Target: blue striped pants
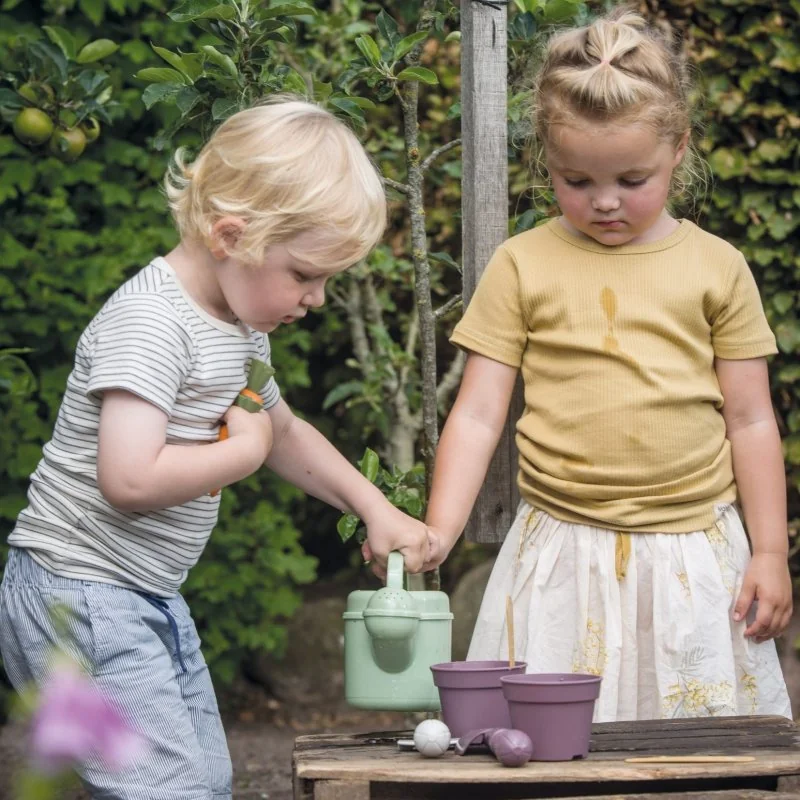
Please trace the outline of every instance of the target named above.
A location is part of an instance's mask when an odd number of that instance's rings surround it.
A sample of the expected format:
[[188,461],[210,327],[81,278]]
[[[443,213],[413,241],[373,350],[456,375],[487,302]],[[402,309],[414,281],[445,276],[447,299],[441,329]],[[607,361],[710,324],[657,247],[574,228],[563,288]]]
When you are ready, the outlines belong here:
[[[83,782],[94,800],[207,800],[231,797],[232,768],[209,671],[200,650],[200,640],[184,599],[179,595],[155,605],[137,592],[103,583],[62,578],[39,566],[24,550],[11,548],[0,591],[0,650],[6,672],[17,691],[31,682],[41,683],[47,676],[48,659],[56,642],[89,668],[95,683],[147,740],[147,753],[125,772],[111,773],[97,760],[89,761],[79,769]],[[49,611],[57,604],[69,608],[71,633],[67,641],[59,640]]]

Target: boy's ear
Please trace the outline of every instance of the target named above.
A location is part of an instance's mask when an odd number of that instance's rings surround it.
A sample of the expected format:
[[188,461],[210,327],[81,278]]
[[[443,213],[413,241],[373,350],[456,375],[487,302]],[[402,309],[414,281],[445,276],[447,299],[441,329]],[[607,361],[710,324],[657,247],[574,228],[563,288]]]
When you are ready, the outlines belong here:
[[247,224],[240,218],[232,216],[225,216],[216,221],[213,225],[210,234],[209,249],[216,259],[223,259],[235,251],[238,242]]

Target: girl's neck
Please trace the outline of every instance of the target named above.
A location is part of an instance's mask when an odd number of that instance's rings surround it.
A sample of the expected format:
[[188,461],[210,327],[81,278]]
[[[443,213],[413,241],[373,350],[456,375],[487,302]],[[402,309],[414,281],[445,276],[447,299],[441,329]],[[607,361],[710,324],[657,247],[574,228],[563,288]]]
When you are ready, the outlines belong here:
[[235,322],[236,320],[227,303],[220,287],[217,277],[218,261],[206,247],[198,243],[182,240],[180,244],[165,256],[165,260],[172,267],[184,289],[197,304],[211,315],[226,322]]

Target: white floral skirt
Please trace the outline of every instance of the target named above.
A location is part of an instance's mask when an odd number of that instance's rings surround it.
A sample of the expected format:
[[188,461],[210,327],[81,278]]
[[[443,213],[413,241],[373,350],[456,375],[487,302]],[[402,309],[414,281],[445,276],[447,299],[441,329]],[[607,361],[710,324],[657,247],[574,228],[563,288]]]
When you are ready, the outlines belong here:
[[733,622],[732,613],[750,555],[747,537],[736,509],[728,504],[717,507],[717,523],[707,530],[683,534],[654,533],[621,534],[605,529],[563,522],[523,502],[498,556],[485,593],[469,649],[468,660],[508,658],[508,642],[505,619],[506,599],[510,594],[513,604],[515,659],[527,662],[527,672],[582,672],[602,675],[601,693],[595,708],[595,721],[751,714],[793,715],[773,640],[758,645],[743,635],[747,621]]

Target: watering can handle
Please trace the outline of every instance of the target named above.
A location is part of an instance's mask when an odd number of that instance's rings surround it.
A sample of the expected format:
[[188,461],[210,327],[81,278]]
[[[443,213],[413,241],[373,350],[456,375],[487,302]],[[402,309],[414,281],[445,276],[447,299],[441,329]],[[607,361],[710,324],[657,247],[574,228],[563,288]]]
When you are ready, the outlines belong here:
[[404,587],[404,559],[402,554],[398,551],[393,551],[389,553],[387,564],[387,575],[386,584],[387,588],[402,590]]

